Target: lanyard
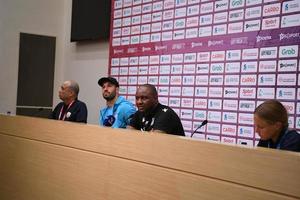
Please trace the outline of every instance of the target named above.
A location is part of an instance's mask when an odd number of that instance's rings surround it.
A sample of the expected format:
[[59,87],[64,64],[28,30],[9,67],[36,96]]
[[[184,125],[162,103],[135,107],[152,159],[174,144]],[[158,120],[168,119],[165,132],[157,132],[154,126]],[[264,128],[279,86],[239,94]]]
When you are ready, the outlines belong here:
[[[286,130],[281,138],[275,148],[277,149],[281,149],[281,144],[283,141],[283,140],[287,134],[288,130],[287,128]],[[268,148],[270,148],[270,140],[268,143]]]
[[58,117],[59,120],[63,120],[64,122],[67,112],[74,102],[73,100],[68,106],[65,112],[64,113],[63,117],[62,118],[62,119],[61,118],[64,106],[63,105],[60,111],[59,118]]

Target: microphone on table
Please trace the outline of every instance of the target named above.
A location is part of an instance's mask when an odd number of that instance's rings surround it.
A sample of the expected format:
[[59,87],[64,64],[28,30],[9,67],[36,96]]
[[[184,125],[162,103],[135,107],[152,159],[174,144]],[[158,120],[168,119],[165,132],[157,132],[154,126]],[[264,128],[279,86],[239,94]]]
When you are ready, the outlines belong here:
[[202,125],[199,125],[191,135],[191,139],[193,136],[197,131],[199,129],[208,123],[208,120],[204,120],[201,124]]

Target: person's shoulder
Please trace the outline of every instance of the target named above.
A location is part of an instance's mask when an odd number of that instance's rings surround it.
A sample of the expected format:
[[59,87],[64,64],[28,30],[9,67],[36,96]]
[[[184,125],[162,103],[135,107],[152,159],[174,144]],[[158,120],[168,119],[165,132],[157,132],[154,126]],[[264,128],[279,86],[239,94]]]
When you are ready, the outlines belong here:
[[291,139],[300,141],[300,135],[297,131],[292,129],[293,130],[288,130],[286,137],[287,139]]
[[158,108],[161,112],[170,113],[175,113],[175,111],[170,107],[166,105],[160,104],[159,103]]
[[85,102],[81,101],[77,99],[75,102],[75,103],[79,105],[83,106],[87,107],[86,106]]
[[119,104],[120,107],[134,107],[133,103],[132,103],[124,98],[123,96],[119,96],[118,98],[118,102],[117,100],[116,104]]

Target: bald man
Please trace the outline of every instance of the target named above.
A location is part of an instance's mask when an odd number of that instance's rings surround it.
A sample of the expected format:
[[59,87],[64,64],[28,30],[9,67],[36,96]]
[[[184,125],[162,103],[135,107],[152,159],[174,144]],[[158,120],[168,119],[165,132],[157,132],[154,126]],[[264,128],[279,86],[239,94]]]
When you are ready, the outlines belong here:
[[79,88],[79,86],[77,82],[70,80],[68,80],[63,83],[60,88],[59,93],[59,97],[62,101],[56,106],[51,115],[49,118],[59,120],[77,122],[87,123],[87,108],[85,103],[78,100]]

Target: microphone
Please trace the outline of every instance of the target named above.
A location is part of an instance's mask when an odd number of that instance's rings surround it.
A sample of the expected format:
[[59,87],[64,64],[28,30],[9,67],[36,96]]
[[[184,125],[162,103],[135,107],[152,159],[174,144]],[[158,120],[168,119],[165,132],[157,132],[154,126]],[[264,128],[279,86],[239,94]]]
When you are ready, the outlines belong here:
[[191,139],[193,136],[197,131],[199,129],[208,123],[208,120],[204,120],[201,124],[202,125],[199,125],[191,135]]

